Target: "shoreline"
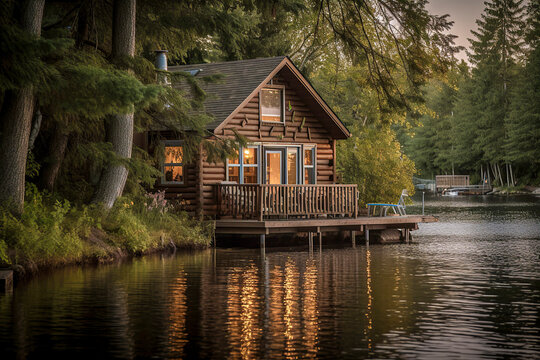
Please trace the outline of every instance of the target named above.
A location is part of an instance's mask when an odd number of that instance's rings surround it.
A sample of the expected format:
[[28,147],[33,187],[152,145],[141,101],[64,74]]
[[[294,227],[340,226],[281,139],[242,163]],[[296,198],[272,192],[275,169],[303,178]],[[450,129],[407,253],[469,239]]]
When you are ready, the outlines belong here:
[[201,244],[194,242],[176,243],[171,239],[168,241],[163,241],[157,246],[149,248],[143,251],[130,252],[128,249],[111,246],[105,243],[97,244],[93,241],[84,238],[85,242],[92,243],[93,246],[104,247],[113,250],[106,253],[97,255],[96,253],[84,254],[79,257],[67,260],[60,260],[43,263],[38,263],[31,261],[22,261],[21,263],[0,267],[0,270],[9,270],[13,271],[13,288],[19,283],[28,281],[40,275],[59,269],[71,267],[81,267],[105,265],[113,264],[153,255],[164,254],[174,254],[178,251],[191,251],[208,249],[211,245],[211,238],[208,244]]

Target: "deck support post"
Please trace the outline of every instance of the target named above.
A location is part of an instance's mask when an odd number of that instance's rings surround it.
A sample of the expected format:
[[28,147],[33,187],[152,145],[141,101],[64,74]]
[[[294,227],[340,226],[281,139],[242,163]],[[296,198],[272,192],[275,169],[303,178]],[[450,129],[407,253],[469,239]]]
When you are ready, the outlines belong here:
[[410,242],[410,229],[406,228],[405,231],[405,241],[408,245]]
[[5,293],[14,291],[13,290],[13,270],[0,270],[0,293]]
[[264,251],[265,247],[265,236],[266,236],[265,234],[261,234],[259,237],[260,241],[260,245],[261,251]]
[[308,232],[308,238],[309,248],[309,252],[312,253],[313,251],[313,234],[312,232]]
[[350,233],[351,237],[352,247],[355,248],[356,246],[356,231],[352,230]]
[[318,232],[319,244],[319,248],[322,249],[322,232]]
[[369,246],[369,230],[366,225],[364,232],[366,245],[367,246]]

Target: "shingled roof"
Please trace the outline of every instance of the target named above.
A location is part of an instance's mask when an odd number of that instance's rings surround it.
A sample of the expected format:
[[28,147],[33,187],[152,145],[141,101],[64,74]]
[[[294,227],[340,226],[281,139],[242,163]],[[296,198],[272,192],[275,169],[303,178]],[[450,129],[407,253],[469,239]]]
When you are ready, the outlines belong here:
[[282,68],[287,65],[289,69],[294,71],[302,84],[311,95],[317,98],[317,102],[326,114],[339,129],[339,138],[349,137],[350,133],[311,85],[300,73],[289,58],[285,56],[262,58],[224,62],[175,66],[171,66],[167,69],[172,72],[192,72],[195,77],[209,76],[219,74],[224,75],[224,79],[217,82],[200,82],[201,86],[208,96],[204,103],[206,111],[214,116],[214,121],[208,125],[208,130],[215,130],[220,127],[226,119],[238,109],[263,85]]

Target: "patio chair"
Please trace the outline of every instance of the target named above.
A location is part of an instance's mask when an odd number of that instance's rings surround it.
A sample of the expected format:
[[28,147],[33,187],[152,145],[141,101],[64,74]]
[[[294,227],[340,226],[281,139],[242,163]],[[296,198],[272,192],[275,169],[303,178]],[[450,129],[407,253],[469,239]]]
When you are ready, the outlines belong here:
[[393,210],[394,214],[402,216],[406,215],[405,206],[405,197],[408,197],[408,191],[404,188],[397,204],[373,203],[367,203],[368,211],[368,216],[371,216],[373,210],[374,215],[379,206],[379,216],[386,216],[389,209]]

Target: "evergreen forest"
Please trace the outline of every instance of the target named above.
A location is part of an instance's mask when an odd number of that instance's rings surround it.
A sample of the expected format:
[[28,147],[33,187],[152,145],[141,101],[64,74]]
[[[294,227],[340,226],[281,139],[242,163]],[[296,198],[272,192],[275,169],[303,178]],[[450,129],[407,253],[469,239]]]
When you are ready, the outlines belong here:
[[536,1],[494,1],[486,2],[484,12],[477,22],[478,30],[472,31],[468,55],[469,63],[454,63],[443,78],[430,78],[423,87],[425,111],[412,128],[398,130],[403,149],[415,163],[419,177],[432,179],[439,174],[470,174],[472,183],[487,181],[497,186],[510,187],[539,184],[540,148],[540,3]]
[[[488,176],[494,184],[504,186],[538,184],[540,161],[540,1],[489,0],[472,36],[468,63],[455,59],[461,47],[455,45],[450,16],[429,14],[426,0],[177,0],[163,1],[139,0],[4,0],[0,5],[0,262],[41,265],[90,260],[106,261],[114,252],[142,253],[161,246],[207,246],[212,229],[182,212],[182,202],[170,203],[152,188],[160,174],[160,153],[151,154],[133,145],[133,135],[158,126],[186,136],[185,159],[192,159],[201,148],[211,160],[230,158],[246,140],[239,137],[208,142],[206,124],[213,119],[201,110],[206,95],[197,80],[187,73],[168,74],[190,83],[190,95],[163,83],[162,74],[154,68],[155,49],[167,49],[169,66],[288,55],[354,135],[338,144],[338,170],[341,182],[359,184],[360,202],[395,202],[404,187],[413,192],[412,176],[431,178],[439,174],[472,174],[474,182]],[[218,77],[205,77],[200,81],[224,81]]]

